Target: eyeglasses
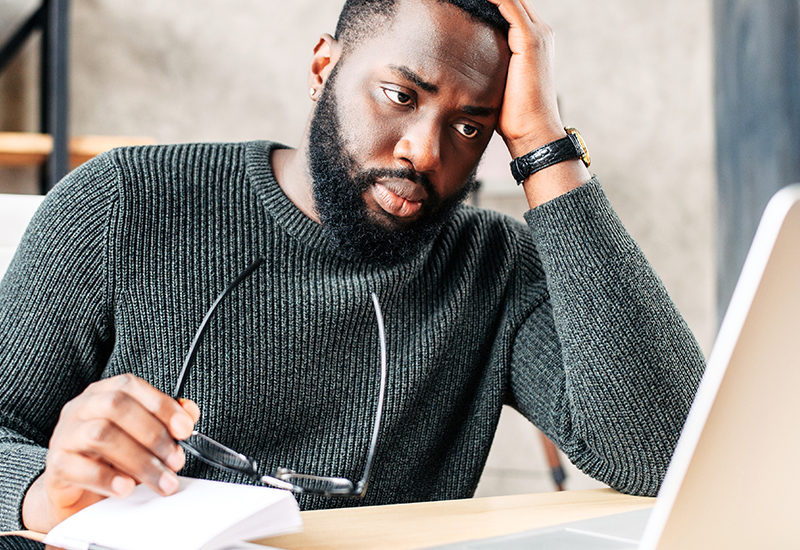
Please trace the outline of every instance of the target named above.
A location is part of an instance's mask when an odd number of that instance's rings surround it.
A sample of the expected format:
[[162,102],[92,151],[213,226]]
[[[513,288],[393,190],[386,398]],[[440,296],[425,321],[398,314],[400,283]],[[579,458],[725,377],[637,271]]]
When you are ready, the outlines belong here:
[[[361,480],[355,483],[346,478],[311,475],[299,473],[287,468],[279,467],[268,475],[260,474],[258,464],[254,459],[238,452],[195,430],[187,439],[178,442],[185,450],[210,465],[220,469],[244,475],[255,481],[299,494],[303,493],[331,497],[348,497],[361,498],[366,493],[370,470],[373,462],[382,416],[387,372],[386,345],[382,312],[377,296],[371,293],[377,324],[380,347],[380,386],[372,434],[364,470]],[[264,258],[259,258],[237,276],[217,298],[203,318],[184,360],[172,397],[176,399],[180,396],[190,368],[194,361],[196,353],[213,313],[230,292],[257,269],[264,262]]]

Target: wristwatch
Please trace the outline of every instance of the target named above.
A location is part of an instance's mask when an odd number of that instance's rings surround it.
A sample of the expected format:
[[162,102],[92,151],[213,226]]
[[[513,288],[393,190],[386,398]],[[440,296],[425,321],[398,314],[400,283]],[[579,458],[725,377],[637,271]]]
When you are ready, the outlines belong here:
[[574,128],[566,127],[567,136],[536,149],[531,152],[516,158],[510,164],[513,177],[521,185],[529,176],[545,168],[568,160],[581,159],[587,168],[592,162],[586,146],[579,132]]

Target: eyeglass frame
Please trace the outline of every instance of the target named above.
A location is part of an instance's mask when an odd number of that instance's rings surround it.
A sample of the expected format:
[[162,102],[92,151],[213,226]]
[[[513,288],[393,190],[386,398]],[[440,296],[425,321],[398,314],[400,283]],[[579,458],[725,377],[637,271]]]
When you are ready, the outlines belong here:
[[[346,478],[300,474],[290,469],[281,467],[275,469],[270,476],[259,473],[257,462],[250,457],[238,452],[195,430],[188,439],[176,441],[182,448],[206,463],[216,468],[244,475],[261,483],[300,494],[310,494],[328,497],[353,498],[363,498],[368,486],[369,476],[374,459],[383,413],[387,373],[387,356],[383,314],[376,293],[370,292],[377,321],[380,350],[380,369],[381,373],[378,399],[371,438],[363,475],[359,481],[355,483]],[[213,314],[228,294],[266,261],[263,257],[259,257],[237,276],[219,295],[206,313],[197,330],[185,357],[172,395],[173,399],[179,400],[191,366],[194,362],[198,348]],[[210,456],[194,444],[188,442],[192,437],[202,441],[204,445],[211,446],[233,460],[238,460],[247,465],[240,468],[230,466]],[[335,489],[322,490],[312,484],[330,483]],[[293,483],[290,479],[298,480]]]

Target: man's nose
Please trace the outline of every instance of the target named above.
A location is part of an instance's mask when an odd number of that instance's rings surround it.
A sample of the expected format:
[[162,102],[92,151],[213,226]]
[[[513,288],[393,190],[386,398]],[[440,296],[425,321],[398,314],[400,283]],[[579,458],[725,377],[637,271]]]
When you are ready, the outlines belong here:
[[403,135],[396,144],[394,152],[395,159],[406,161],[412,165],[414,170],[420,173],[432,172],[438,170],[441,165],[441,143],[442,133],[437,123],[431,120],[421,120],[408,127]]

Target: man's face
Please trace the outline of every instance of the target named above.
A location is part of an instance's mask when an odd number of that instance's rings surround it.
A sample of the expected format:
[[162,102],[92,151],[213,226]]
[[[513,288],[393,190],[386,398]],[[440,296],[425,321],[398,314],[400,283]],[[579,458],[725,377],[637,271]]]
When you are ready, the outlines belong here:
[[474,179],[474,172],[498,120],[509,57],[508,45],[502,35],[451,5],[429,0],[401,0],[392,22],[348,51],[333,69],[317,105],[310,128],[309,157],[316,207],[327,235],[348,256],[391,265],[414,254],[434,237],[452,209],[465,197]]

